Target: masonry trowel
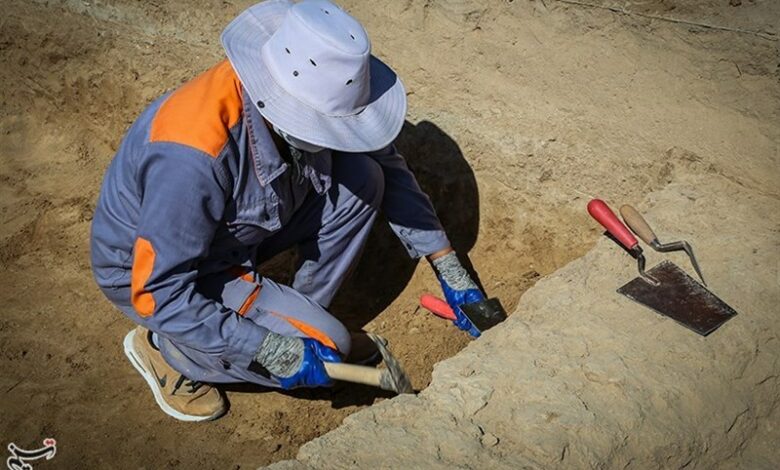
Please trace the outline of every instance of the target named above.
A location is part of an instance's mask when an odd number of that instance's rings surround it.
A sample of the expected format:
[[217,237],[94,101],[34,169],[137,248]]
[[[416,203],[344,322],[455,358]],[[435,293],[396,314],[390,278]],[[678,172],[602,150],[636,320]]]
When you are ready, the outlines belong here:
[[[592,217],[602,225],[612,237],[636,259],[640,276],[620,287],[617,292],[677,322],[703,336],[708,335],[738,313],[671,261],[664,261],[649,270],[645,270],[645,257],[637,239],[602,200],[594,199],[588,205],[588,211]],[[644,235],[657,243],[657,239],[644,221],[645,227],[641,227],[634,215],[628,211],[629,217],[642,229],[646,228]],[[697,273],[701,276],[697,261],[692,258]],[[686,250],[683,246],[679,247],[692,255],[692,250]]]

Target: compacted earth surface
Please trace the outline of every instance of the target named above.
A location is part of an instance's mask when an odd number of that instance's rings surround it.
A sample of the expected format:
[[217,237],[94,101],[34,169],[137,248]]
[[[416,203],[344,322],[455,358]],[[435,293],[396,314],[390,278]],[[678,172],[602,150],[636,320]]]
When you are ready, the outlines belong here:
[[[437,367],[433,384],[418,398],[395,399],[366,387],[338,384],[334,389],[283,393],[238,386],[227,388],[231,411],[219,421],[194,425],[175,422],[158,410],[147,387],[122,355],[121,340],[132,325],[102,297],[91,279],[88,251],[89,226],[102,175],[128,126],[150,101],[223,59],[219,31],[251,1],[196,0],[163,2],[54,0],[6,0],[0,20],[0,306],[0,384],[3,442],[34,448],[47,436],[57,439],[57,456],[40,467],[250,468],[299,456],[288,466],[382,465],[352,442],[381,439],[400,466],[410,466],[398,449],[403,444],[429,465],[631,466],[773,467],[771,443],[777,438],[778,344],[777,308],[780,231],[780,59],[778,55],[779,5],[771,0],[422,1],[341,2],[369,31],[375,53],[398,71],[407,89],[410,115],[397,144],[433,201],[456,248],[474,268],[483,287],[512,313],[508,323],[476,342],[417,306],[420,294],[438,289],[428,264],[411,260],[383,222],[378,222],[361,263],[331,309],[350,326],[386,335],[419,391],[431,384],[433,365],[468,349]],[[664,237],[686,237],[696,246],[713,288],[741,313],[706,341],[648,311],[615,299],[614,289],[633,276],[633,260],[609,243],[583,209],[593,196],[646,209]],[[288,279],[291,253],[270,262],[263,274]],[[339,427],[347,416],[378,402],[337,430],[297,451],[302,445]],[[424,440],[439,431],[453,440],[448,446]],[[665,433],[659,421],[677,429]],[[590,437],[576,441],[567,432]]]

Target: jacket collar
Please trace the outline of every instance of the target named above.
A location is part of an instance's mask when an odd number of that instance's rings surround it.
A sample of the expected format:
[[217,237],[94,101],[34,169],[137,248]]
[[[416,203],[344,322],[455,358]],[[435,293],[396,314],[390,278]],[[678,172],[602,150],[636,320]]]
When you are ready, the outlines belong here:
[[[249,147],[259,181],[262,186],[267,186],[288,169],[289,165],[281,156],[278,151],[268,128],[259,112],[249,96],[248,92],[244,89],[242,93],[243,99],[244,124],[249,134]],[[317,193],[322,194],[329,190],[331,185],[331,172],[332,166],[331,151],[327,149],[315,154],[304,152],[301,162],[302,175],[309,180]]]

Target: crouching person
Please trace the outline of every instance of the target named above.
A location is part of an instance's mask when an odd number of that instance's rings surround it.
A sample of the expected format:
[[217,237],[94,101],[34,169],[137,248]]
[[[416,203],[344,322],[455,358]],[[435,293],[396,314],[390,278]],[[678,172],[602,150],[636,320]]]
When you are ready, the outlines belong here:
[[[406,103],[404,88],[392,70],[372,56],[364,27],[334,4],[324,0],[305,0],[299,3],[271,0],[251,7],[230,23],[221,38],[228,58],[150,105],[130,128],[105,175],[92,225],[91,254],[95,279],[107,298],[138,325],[123,341],[129,360],[147,382],[163,412],[183,421],[211,420],[226,412],[226,401],[213,384],[247,382],[285,389],[331,385],[322,363],[346,360],[356,363],[368,362],[378,353],[365,334],[351,333],[326,309],[360,254],[379,210],[383,211],[412,258],[426,256],[434,264],[448,301],[453,307],[484,298],[459,262],[428,199],[392,144],[404,122]],[[291,286],[281,285],[257,273],[259,263],[293,246],[299,250],[297,269]],[[474,332],[466,318],[458,318],[457,326]]]

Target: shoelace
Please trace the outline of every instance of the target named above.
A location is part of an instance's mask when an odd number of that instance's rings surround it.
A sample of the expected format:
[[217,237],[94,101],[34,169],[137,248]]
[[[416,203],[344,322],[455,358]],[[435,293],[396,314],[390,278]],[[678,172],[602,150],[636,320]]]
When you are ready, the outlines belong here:
[[189,379],[183,375],[179,375],[179,377],[176,382],[173,389],[173,395],[177,392],[182,385],[186,385],[188,388],[187,393],[193,394],[204,385],[203,383],[198,381],[194,381]]
[[[174,394],[180,389],[182,385],[186,385],[188,388],[187,393],[193,394],[205,384],[201,382],[190,380],[184,375],[180,375],[176,382],[173,389],[172,394]],[[159,351],[159,348],[155,344],[153,340],[153,332],[149,331],[147,334],[147,339],[150,345],[154,350]]]

